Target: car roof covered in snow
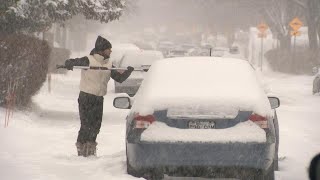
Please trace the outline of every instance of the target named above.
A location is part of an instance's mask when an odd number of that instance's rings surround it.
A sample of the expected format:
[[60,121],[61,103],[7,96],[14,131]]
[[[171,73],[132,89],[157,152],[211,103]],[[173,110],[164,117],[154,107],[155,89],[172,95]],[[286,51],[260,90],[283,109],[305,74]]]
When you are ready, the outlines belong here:
[[118,61],[120,61],[124,54],[129,51],[140,51],[141,49],[134,44],[130,43],[114,43],[113,45],[112,52],[110,58],[115,64],[116,65],[118,65]]
[[156,110],[162,110],[167,109],[174,114],[186,115],[187,111],[189,115],[214,116],[228,116],[233,117],[240,111],[252,111],[264,116],[271,115],[271,110],[269,102],[266,95],[258,82],[254,69],[247,61],[238,59],[213,57],[180,57],[178,58],[169,58],[156,62],[152,65],[135,98],[135,102],[133,106],[133,111],[143,114],[148,114],[152,113]]
[[154,61],[159,60],[164,58],[162,52],[154,50],[142,50],[138,51],[130,51],[126,52],[121,60],[120,65],[122,67],[132,66],[135,67],[139,67],[142,65],[151,65]]

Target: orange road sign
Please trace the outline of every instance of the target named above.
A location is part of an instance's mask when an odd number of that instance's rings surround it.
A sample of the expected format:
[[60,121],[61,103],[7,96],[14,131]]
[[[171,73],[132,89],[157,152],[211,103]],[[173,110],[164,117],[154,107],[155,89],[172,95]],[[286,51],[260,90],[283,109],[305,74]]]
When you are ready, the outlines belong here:
[[300,36],[301,34],[301,32],[299,31],[291,31],[291,36]]
[[300,19],[296,17],[296,18],[293,19],[289,24],[291,28],[295,31],[298,31],[303,25],[303,23]]
[[263,23],[260,23],[257,27],[258,30],[262,33],[263,33],[269,28],[267,24]]
[[258,38],[266,38],[267,36],[267,34],[265,33],[258,33]]

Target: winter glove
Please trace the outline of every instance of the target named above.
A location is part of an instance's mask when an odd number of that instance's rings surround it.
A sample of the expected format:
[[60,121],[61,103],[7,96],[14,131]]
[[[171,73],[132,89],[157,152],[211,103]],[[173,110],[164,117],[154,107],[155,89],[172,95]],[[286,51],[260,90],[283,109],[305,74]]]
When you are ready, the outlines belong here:
[[131,72],[135,70],[134,69],[132,66],[128,66],[127,69],[127,70]]
[[65,61],[65,65],[66,69],[71,70],[73,70],[73,66],[71,60],[69,60],[69,59]]

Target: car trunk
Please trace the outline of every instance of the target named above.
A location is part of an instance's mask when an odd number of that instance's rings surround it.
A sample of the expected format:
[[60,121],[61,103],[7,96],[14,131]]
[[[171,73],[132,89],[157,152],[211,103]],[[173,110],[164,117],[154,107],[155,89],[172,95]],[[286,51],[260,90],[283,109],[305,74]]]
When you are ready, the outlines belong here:
[[218,114],[216,115],[212,114],[208,115],[201,114],[203,115],[196,115],[189,112],[184,114],[180,115],[175,114],[175,112],[171,112],[171,113],[166,110],[164,111],[155,111],[154,115],[157,121],[162,122],[169,126],[169,127],[173,127],[181,129],[223,129],[232,127],[238,124],[238,123],[247,121],[252,113],[252,111],[240,111],[235,115]]
[[248,119],[252,112],[248,111],[239,111],[233,118],[231,115],[222,117],[209,115],[197,116],[168,116],[168,111],[157,111],[153,114],[156,120],[156,121],[150,125],[147,129],[145,129],[141,135],[141,141],[156,142],[215,142],[219,143],[238,142],[244,143],[247,142],[257,142],[261,143],[266,142],[266,135],[265,131]]

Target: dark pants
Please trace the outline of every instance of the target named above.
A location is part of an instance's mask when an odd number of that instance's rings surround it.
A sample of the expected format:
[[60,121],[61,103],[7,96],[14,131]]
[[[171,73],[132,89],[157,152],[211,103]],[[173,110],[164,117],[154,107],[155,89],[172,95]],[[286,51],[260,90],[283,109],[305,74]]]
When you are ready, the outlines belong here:
[[97,96],[80,91],[79,98],[78,97],[79,110],[81,125],[78,135],[77,142],[83,143],[90,142],[95,142],[98,134],[100,130],[102,120],[103,112],[103,102],[104,98],[101,96]]

